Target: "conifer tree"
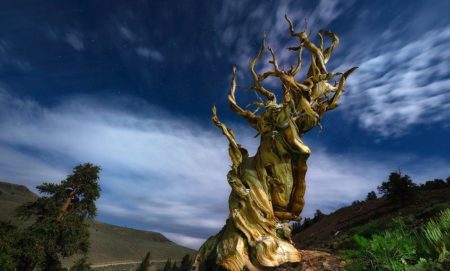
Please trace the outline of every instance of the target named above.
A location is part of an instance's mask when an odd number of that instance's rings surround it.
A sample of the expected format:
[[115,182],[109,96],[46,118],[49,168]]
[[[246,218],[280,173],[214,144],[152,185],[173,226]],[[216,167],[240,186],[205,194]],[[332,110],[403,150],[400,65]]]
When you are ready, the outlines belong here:
[[96,214],[95,200],[100,196],[100,187],[98,183],[100,167],[86,163],[74,168],[72,173],[59,184],[45,183],[36,187],[43,196],[34,201],[20,206],[17,211],[17,215],[24,220],[32,221],[31,225],[23,230],[18,245],[21,249],[19,265],[17,270],[30,271],[38,267],[42,270],[52,271],[61,269],[60,258],[68,257],[77,253],[86,254],[89,246],[89,235],[87,219],[92,219]]
[[151,254],[152,253],[148,252],[147,253],[140,264],[136,270],[137,271],[147,271],[147,269],[148,269],[150,265],[150,260]]
[[171,260],[169,259],[168,258],[164,266],[163,271],[170,271],[171,269]]
[[375,192],[373,191],[372,191],[368,193],[366,199],[368,201],[377,199],[377,196]]
[[180,266],[180,271],[188,271],[190,269],[192,262],[190,258],[190,256],[191,255],[187,254],[182,258]]
[[405,201],[413,196],[413,191],[417,186],[411,179],[408,175],[403,175],[399,172],[392,172],[389,176],[388,181],[384,182],[378,187],[378,191],[383,194],[387,196],[387,198],[393,201],[401,203],[405,203]]

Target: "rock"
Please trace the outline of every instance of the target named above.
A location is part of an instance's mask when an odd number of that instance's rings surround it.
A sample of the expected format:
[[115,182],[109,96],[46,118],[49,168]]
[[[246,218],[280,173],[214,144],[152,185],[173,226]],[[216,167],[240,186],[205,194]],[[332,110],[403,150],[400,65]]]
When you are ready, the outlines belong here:
[[322,251],[310,250],[300,250],[302,259],[301,267],[296,270],[301,271],[343,271],[347,263],[338,256],[330,254],[330,253]]

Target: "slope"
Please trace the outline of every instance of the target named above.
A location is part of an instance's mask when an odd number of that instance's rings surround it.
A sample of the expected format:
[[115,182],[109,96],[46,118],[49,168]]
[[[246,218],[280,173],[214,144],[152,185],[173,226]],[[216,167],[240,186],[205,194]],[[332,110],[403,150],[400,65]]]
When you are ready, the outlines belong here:
[[[91,246],[89,254],[89,261],[93,264],[105,264],[115,262],[129,262],[140,261],[149,250],[154,260],[165,260],[169,258],[179,260],[186,254],[190,254],[192,258],[196,252],[194,250],[181,246],[171,241],[161,234],[157,232],[145,231],[112,225],[92,220],[90,228],[90,238]],[[37,199],[37,195],[24,186],[5,182],[0,182],[0,221],[8,221],[16,224],[19,223],[14,217],[14,210],[23,203]]]
[[293,239],[297,246],[302,249],[309,248],[329,249],[334,250],[344,249],[351,245],[351,237],[356,233],[368,237],[374,233],[382,231],[392,226],[393,220],[400,217],[407,217],[414,223],[419,224],[439,211],[450,207],[450,187],[445,188],[428,190],[418,190],[413,199],[403,205],[397,204],[390,201],[384,197],[377,199],[354,203],[350,206],[339,209],[329,215],[325,215],[318,221],[310,226],[295,234]]

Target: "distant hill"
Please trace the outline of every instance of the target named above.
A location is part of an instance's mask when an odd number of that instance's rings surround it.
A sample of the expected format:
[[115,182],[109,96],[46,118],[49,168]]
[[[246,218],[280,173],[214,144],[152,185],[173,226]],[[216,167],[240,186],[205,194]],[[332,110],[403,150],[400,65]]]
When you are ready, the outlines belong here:
[[450,187],[439,189],[421,189],[417,191],[413,199],[404,206],[390,202],[385,197],[368,201],[356,202],[350,206],[339,209],[328,215],[324,215],[315,223],[299,232],[294,235],[293,240],[298,248],[305,249],[312,249],[339,250],[348,248],[352,244],[351,239],[354,234],[364,235],[368,238],[372,233],[380,232],[388,228],[393,223],[393,219],[397,217],[409,217],[414,223],[419,224],[443,209],[450,208]]
[[[91,246],[88,256],[91,263],[96,265],[120,262],[133,262],[140,261],[149,250],[153,260],[159,260],[164,261],[169,258],[176,260],[180,260],[184,255],[189,254],[194,257],[195,251],[191,249],[181,246],[169,240],[161,234],[156,232],[145,231],[112,225],[92,220],[90,230],[91,235],[90,238]],[[18,223],[14,216],[14,209],[26,202],[35,200],[38,196],[32,192],[25,186],[4,182],[0,182],[0,221],[9,221],[13,223]]]

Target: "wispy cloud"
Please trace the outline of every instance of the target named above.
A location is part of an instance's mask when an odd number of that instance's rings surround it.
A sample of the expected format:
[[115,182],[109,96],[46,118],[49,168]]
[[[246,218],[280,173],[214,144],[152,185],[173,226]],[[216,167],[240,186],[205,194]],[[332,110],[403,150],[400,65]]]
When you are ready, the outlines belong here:
[[31,64],[27,61],[26,60],[16,56],[14,52],[14,46],[9,40],[3,39],[0,38],[0,71],[9,70],[18,70],[24,72],[30,71],[32,68]]
[[[226,181],[226,175],[230,163],[227,152],[227,141],[211,124],[209,129],[189,119],[174,115],[139,100],[120,98],[101,99],[91,96],[65,98],[55,107],[47,107],[33,101],[16,97],[3,90],[0,93],[0,129],[5,132],[0,133],[0,178],[32,186],[45,181],[58,181],[64,178],[75,164],[89,161],[102,166],[101,178],[102,194],[98,203],[100,219],[113,222],[118,220],[123,225],[133,225],[143,229],[161,232],[176,242],[196,248],[209,236],[220,230],[228,214],[227,201],[230,189]],[[305,216],[311,216],[315,209],[330,211],[341,205],[364,197],[367,192],[374,189],[390,172],[400,167],[415,178],[445,177],[450,175],[448,162],[439,158],[434,159],[414,158],[405,154],[372,154],[369,158],[357,153],[347,157],[328,152],[326,148],[318,147],[317,142],[308,142],[313,150],[309,166]],[[257,139],[253,139],[254,132],[230,123],[234,128],[240,142],[254,154],[258,144]]]
[[144,46],[140,46],[136,48],[136,52],[139,56],[159,62],[163,61],[164,59],[163,55],[158,51],[154,50]]
[[117,29],[118,29],[120,36],[126,40],[131,41],[129,42],[134,42],[136,38],[135,34],[127,27],[123,25],[118,25]]
[[[293,19],[299,32],[304,26],[305,19],[307,21],[308,29],[314,33],[320,29],[327,26],[332,22],[344,11],[352,5],[353,1],[320,0],[317,5],[311,6],[295,1],[282,1],[274,3],[268,2],[261,2],[256,6],[245,6],[251,4],[244,1],[237,2],[225,1],[220,9],[221,13],[217,17],[216,22],[216,27],[221,30],[221,34],[222,42],[221,47],[226,46],[232,49],[231,61],[237,64],[241,67],[247,67],[250,60],[256,56],[257,52],[257,47],[254,43],[259,43],[263,37],[263,33],[267,33],[267,44],[276,51],[278,60],[281,65],[289,65],[296,55],[286,49],[298,40],[290,38],[287,22],[284,17],[286,14]],[[264,64],[260,68],[264,69],[268,68],[267,61],[262,61]]]
[[[269,46],[273,47],[277,55],[280,65],[286,67],[295,60],[295,56],[287,50],[294,40],[289,38],[286,22],[283,17],[286,13],[293,19],[297,30],[303,28],[303,19],[307,20],[308,26],[313,34],[320,28],[328,28],[338,19],[344,17],[348,19],[348,11],[350,7],[356,8],[358,15],[352,17],[352,25],[348,26],[339,48],[329,64],[335,71],[343,71],[352,66],[360,66],[359,70],[353,74],[348,81],[347,88],[351,91],[343,100],[346,114],[359,122],[362,128],[385,138],[401,136],[417,125],[426,125],[437,123],[448,126],[450,111],[450,55],[447,49],[450,39],[450,28],[446,26],[429,24],[431,11],[414,14],[399,14],[396,18],[382,17],[377,19],[390,21],[382,31],[370,29],[372,23],[369,8],[360,6],[356,7],[354,1],[331,1],[322,0],[311,6],[302,5],[295,1],[283,1],[276,4],[265,2],[249,8],[244,1],[237,3],[225,2],[215,24],[222,30],[222,46],[227,46],[232,50],[231,60],[241,68],[240,81],[245,83],[246,68],[249,62],[258,53],[256,44],[261,39],[263,31],[267,33]],[[257,69],[265,70],[270,68],[267,55]],[[418,19],[405,22],[404,16],[413,16]],[[278,82],[268,82],[270,88],[278,86]],[[304,57],[304,67],[309,66],[308,59]],[[424,29],[419,35],[414,29]]]
[[83,50],[84,48],[83,36],[82,35],[79,31],[72,30],[67,32],[66,33],[64,39],[66,42],[76,50],[79,51]]
[[[450,41],[450,27],[439,29],[432,29],[422,35],[420,39],[408,42],[388,36],[374,41],[373,47],[384,46],[383,52],[373,53],[356,48],[350,48],[348,59],[360,59],[358,64],[361,68],[348,80],[348,85],[352,92],[345,101],[348,114],[358,119],[364,129],[376,132],[385,137],[402,135],[414,125],[424,125],[434,123],[446,123],[450,116],[450,54],[447,48]],[[359,58],[354,57],[359,54]]]

